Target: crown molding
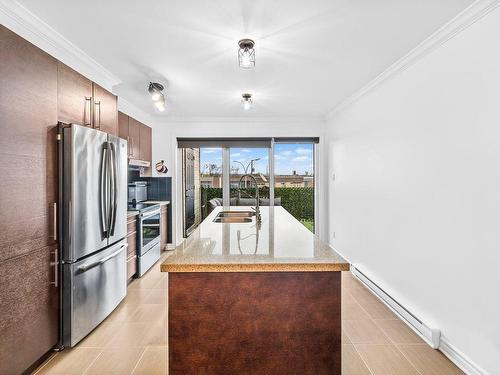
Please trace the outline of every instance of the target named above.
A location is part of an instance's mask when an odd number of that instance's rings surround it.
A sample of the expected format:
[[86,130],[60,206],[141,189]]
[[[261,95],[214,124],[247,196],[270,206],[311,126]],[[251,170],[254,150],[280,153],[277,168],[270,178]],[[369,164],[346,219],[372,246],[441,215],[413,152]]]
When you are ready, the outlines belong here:
[[0,0],[0,22],[5,26],[46,52],[105,88],[110,91],[116,85],[122,81],[120,79],[63,36],[15,0]]
[[324,117],[320,116],[289,117],[287,116],[279,117],[281,116],[263,117],[213,117],[209,116],[205,117],[192,117],[188,116],[184,117],[178,116],[156,116],[155,118],[164,122],[189,123],[281,123],[285,122],[290,123],[324,123],[325,121]]
[[328,120],[332,118],[337,114],[386,81],[406,69],[472,25],[486,15],[495,9],[500,5],[500,0],[477,0],[469,6],[447,23],[432,34],[403,57],[399,59],[366,85],[349,97],[343,101],[326,114],[325,119]]

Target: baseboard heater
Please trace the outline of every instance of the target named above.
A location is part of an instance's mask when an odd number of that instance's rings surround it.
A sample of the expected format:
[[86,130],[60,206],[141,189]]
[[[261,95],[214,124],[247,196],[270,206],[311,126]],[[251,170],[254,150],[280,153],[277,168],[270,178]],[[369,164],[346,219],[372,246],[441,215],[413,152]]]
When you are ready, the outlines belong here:
[[439,348],[441,335],[440,330],[429,327],[407,309],[398,302],[381,288],[376,284],[355,266],[351,264],[351,273],[370,289],[375,294],[390,308],[398,315],[407,322],[410,327],[425,341],[433,348],[435,349]]

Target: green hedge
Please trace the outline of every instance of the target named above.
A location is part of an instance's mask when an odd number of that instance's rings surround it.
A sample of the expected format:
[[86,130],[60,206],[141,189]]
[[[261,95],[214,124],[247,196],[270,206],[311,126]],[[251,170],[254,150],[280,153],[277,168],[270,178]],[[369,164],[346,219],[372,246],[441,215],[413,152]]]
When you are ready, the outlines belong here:
[[[281,197],[281,205],[292,215],[299,220],[314,220],[314,188],[300,187],[277,187],[275,190],[275,198]],[[202,198],[203,202],[207,202],[213,198],[222,198],[222,188],[202,188]],[[269,190],[266,186],[259,188],[259,196],[262,198],[269,198]],[[231,197],[237,197],[237,189],[231,188]],[[247,190],[247,193],[254,197],[254,189],[242,189],[242,191]]]

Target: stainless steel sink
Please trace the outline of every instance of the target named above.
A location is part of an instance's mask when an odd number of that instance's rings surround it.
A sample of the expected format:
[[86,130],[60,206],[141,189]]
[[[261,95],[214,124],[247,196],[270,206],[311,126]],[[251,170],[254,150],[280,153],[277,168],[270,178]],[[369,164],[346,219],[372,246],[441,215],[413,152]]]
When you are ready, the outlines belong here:
[[231,216],[227,217],[221,216],[218,215],[214,220],[214,222],[219,223],[247,223],[252,222],[252,218],[248,217],[236,216]]
[[255,216],[255,211],[222,211],[216,216],[221,217],[250,217]]

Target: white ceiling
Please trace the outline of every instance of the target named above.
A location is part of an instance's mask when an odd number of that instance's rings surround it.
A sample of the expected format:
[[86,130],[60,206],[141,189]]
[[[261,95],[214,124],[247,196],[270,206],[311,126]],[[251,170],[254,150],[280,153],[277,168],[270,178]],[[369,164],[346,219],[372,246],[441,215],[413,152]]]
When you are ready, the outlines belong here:
[[[469,5],[473,0],[255,0],[179,0],[175,1],[99,0],[76,1],[60,0],[47,1],[33,0],[18,0],[21,4],[121,79],[122,83],[113,88],[114,92],[148,113],[156,113],[146,91],[149,80],[167,83],[167,111],[161,116],[190,117],[224,117],[323,116],[343,100],[350,96]],[[239,69],[237,62],[237,41],[245,36],[256,40],[256,69],[249,71]],[[244,92],[253,92],[255,105],[252,111],[242,112],[239,95]]]

